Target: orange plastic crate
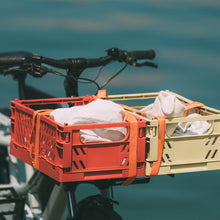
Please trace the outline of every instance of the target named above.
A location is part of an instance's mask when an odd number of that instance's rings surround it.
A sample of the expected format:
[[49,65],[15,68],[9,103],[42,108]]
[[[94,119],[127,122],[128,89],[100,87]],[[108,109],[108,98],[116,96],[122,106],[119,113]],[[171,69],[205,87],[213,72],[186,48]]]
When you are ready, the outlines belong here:
[[[41,115],[40,126],[40,142],[38,152],[33,144],[33,153],[39,163],[39,171],[49,176],[59,182],[66,182],[85,181],[105,179],[127,178],[129,175],[129,151],[130,145],[129,140],[130,130],[130,122],[101,124],[75,125],[62,125],[54,121],[47,116]],[[84,105],[94,100],[91,96],[87,95],[83,97],[28,100],[15,100],[11,102],[11,140],[10,153],[24,162],[32,165],[32,160],[30,154],[30,150],[29,146],[32,127],[32,120],[34,112],[34,106],[39,105],[43,105],[68,103],[74,103],[74,105]],[[80,139],[80,129],[106,128],[107,127],[126,127],[128,131],[126,136],[123,140],[111,142],[96,142],[84,144]],[[146,123],[144,120],[137,118],[139,131],[137,155],[137,176],[145,176],[145,135]]]

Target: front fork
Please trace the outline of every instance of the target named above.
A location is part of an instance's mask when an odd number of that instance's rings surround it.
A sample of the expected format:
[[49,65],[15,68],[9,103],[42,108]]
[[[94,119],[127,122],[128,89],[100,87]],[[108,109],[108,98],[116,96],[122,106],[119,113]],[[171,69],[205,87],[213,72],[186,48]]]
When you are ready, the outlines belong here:
[[[75,195],[76,189],[79,184],[77,183],[66,183],[68,184],[64,184],[64,189],[66,194],[68,206],[68,220],[72,220],[74,219],[74,215],[76,208],[76,200]],[[100,185],[94,184],[99,190],[101,195],[106,196],[104,197],[109,197],[110,195],[110,185],[108,184],[98,184]]]
[[64,85],[66,96],[67,97],[75,97],[79,96],[78,87],[78,81],[79,77],[83,71],[85,69],[78,68],[76,69],[69,69],[67,73],[67,76],[64,81]]

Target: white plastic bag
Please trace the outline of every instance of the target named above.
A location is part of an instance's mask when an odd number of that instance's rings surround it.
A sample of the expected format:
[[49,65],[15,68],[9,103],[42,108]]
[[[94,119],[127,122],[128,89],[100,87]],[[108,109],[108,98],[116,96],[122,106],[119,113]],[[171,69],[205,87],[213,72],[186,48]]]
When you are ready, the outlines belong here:
[[[210,129],[211,125],[212,124],[207,121],[203,121],[204,120],[200,121],[184,122],[182,122],[178,123],[177,129],[176,129],[174,134],[175,136],[180,135],[201,135],[207,133],[208,130]],[[188,114],[187,118],[200,117],[201,117],[201,115],[196,113],[194,113],[189,115]]]
[[[184,116],[185,106],[186,105],[182,104],[180,100],[178,100],[176,96],[168,92],[164,91],[160,91],[153,104],[149,105],[141,110],[152,115],[157,116],[163,116],[167,118],[179,117],[183,117]],[[166,133],[170,136],[172,135],[176,128],[178,124],[177,123],[175,124],[167,125],[166,128]]]
[[[50,113],[50,117],[54,119],[57,122],[62,124],[67,123],[70,125],[83,124],[109,123],[118,122],[124,122],[126,118],[126,111],[119,105],[111,101],[98,99],[88,104],[81,106],[75,106],[68,108],[60,108],[55,110]],[[90,129],[83,129],[80,131],[81,136],[81,140],[86,142],[97,141],[117,141],[123,139],[127,133],[127,129],[124,127],[108,127],[110,128]]]

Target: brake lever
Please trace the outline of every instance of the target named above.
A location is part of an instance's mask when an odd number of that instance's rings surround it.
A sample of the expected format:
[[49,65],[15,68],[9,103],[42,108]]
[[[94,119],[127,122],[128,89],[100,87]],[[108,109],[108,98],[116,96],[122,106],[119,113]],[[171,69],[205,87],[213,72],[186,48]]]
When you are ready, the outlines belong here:
[[15,75],[19,74],[19,75],[23,74],[27,74],[29,70],[25,69],[15,68],[14,69],[10,69],[6,71],[5,70],[3,75],[5,76],[11,74],[11,75]]
[[48,72],[49,72],[47,68],[43,66],[43,69],[41,65],[40,67],[38,66],[31,66],[33,67],[24,68],[26,69],[18,68],[10,69],[3,72],[4,77],[5,76],[10,74],[14,76],[15,78],[18,77],[20,76],[18,75],[25,75],[29,73],[31,75],[38,78],[43,76],[44,75]]
[[108,55],[113,57],[120,62],[124,62],[130,65],[135,66],[136,62],[136,58],[133,56],[129,56],[126,50],[121,50],[117,48],[111,48],[107,50],[106,51]]
[[48,73],[49,72],[51,72],[49,71],[51,70],[46,67],[42,65],[34,65],[33,64],[32,69],[29,73],[33,76],[37,78],[39,78]]

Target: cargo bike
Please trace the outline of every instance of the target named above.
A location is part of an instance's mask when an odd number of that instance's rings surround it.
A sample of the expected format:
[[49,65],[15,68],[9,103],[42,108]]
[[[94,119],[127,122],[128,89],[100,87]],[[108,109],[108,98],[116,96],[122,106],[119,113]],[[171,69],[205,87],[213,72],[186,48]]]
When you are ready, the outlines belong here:
[[[125,185],[143,183],[148,183],[152,176],[164,174],[173,175],[177,173],[212,170],[220,168],[219,142],[220,128],[220,111],[206,106],[201,103],[192,101],[177,94],[167,91],[174,95],[185,105],[187,110],[198,113],[200,117],[191,118],[181,117],[165,118],[147,114],[141,111],[141,107],[133,104],[136,100],[143,105],[150,100],[155,100],[160,92],[152,93],[110,95],[103,88],[115,77],[129,65],[136,67],[148,66],[157,67],[154,63],[147,61],[141,63],[137,61],[144,59],[154,59],[156,53],[152,50],[130,52],[111,47],[107,52],[107,56],[96,59],[88,59],[84,58],[56,60],[25,52],[0,54],[0,64],[2,72],[6,75],[11,73],[18,82],[19,92],[19,98],[11,102],[11,134],[10,153],[20,160],[35,168],[24,186],[20,185],[15,193],[22,195],[21,205],[16,207],[14,218],[24,218],[24,212],[18,212],[18,207],[25,207],[26,196],[35,203],[29,205],[34,219],[59,219],[63,210],[61,206],[64,190],[67,196],[69,215],[68,219],[102,219],[106,218],[117,219],[122,219],[113,209],[113,203],[117,203],[110,195],[110,188],[115,185]],[[76,125],[60,124],[48,117],[48,110],[59,108],[64,105],[73,106],[85,106],[98,98],[119,103],[126,111],[129,116],[125,122],[115,123],[89,124]],[[47,73],[51,73],[65,77],[64,84],[67,98],[53,98],[25,84],[25,79],[28,73],[35,77],[42,77]],[[126,136],[121,140],[116,141],[83,143],[80,138],[80,131],[86,129],[104,129],[113,127],[124,127],[127,131]],[[95,80],[83,78],[79,75],[86,69],[104,66],[114,61],[125,63],[125,66],[100,87]],[[166,127],[180,123],[187,123],[194,121],[206,121],[210,123],[210,127],[204,134],[196,135],[172,136],[166,133]],[[88,197],[77,205],[75,198],[75,191],[78,185],[84,183],[92,183],[100,190],[100,195]],[[94,83],[97,87],[97,94],[80,97],[78,93],[78,81]],[[55,69],[63,69],[67,70],[66,76]],[[128,104],[130,100],[132,105]]]

